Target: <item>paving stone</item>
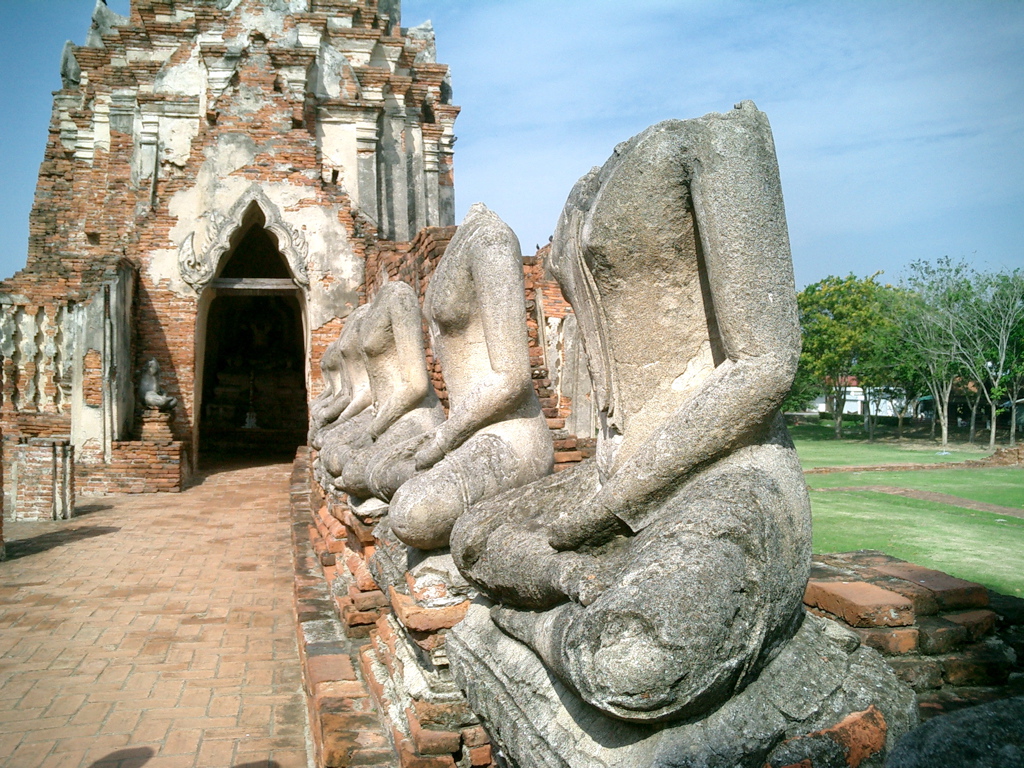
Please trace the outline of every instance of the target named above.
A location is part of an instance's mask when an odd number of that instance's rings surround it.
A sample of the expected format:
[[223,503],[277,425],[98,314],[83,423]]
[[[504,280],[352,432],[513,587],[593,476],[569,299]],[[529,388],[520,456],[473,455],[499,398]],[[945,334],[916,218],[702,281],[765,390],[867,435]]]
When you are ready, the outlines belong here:
[[944,615],[943,618],[957,625],[964,627],[971,642],[978,641],[990,633],[995,628],[998,618],[995,612],[987,609],[981,609],[972,611]]
[[853,627],[894,626],[907,626],[913,624],[915,618],[912,601],[898,594],[864,582],[822,582],[811,580],[806,587],[804,603],[838,616]]
[[907,563],[893,563],[874,566],[879,572],[905,580],[927,588],[934,593],[940,606],[946,610],[980,608],[988,605],[988,592],[982,585],[954,577],[942,572]]
[[233,766],[249,763],[305,766],[305,702],[299,688],[299,665],[292,611],[293,570],[288,486],[290,463],[219,471],[181,494],[152,494],[78,499],[78,505],[96,507],[86,515],[62,522],[7,522],[3,530],[11,559],[3,563],[4,583],[24,585],[14,590],[0,590],[0,624],[6,649],[0,651],[0,768],[47,766],[83,768],[146,756],[146,768]]

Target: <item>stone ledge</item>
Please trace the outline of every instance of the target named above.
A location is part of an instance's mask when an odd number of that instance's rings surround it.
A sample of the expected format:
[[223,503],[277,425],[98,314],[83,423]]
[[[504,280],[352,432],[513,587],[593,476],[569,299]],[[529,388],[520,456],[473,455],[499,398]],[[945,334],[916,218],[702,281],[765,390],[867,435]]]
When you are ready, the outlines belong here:
[[382,723],[365,680],[357,670],[357,650],[346,636],[345,625],[339,618],[330,584],[346,575],[332,565],[325,565],[326,546],[318,528],[328,523],[313,512],[309,471],[309,450],[300,447],[293,466],[290,490],[295,573],[295,600],[300,661],[314,748],[314,763],[317,768],[344,768],[348,766],[364,766],[368,768],[392,768],[398,760],[390,735]]
[[853,627],[908,626],[914,623],[915,617],[912,601],[894,592],[861,581],[839,582],[825,582],[812,579],[808,582],[804,599],[805,604],[818,608],[841,618]]

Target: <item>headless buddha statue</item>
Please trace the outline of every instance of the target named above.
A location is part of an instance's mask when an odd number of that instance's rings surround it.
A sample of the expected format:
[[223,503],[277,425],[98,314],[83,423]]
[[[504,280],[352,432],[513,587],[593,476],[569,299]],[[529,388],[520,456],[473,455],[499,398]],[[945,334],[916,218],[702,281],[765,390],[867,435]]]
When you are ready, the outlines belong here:
[[[372,395],[359,341],[359,328],[370,308],[368,304],[355,309],[348,317],[339,338],[329,346],[324,358],[331,369],[337,364],[339,384],[331,386],[336,394],[321,410],[325,423],[313,436],[311,444],[319,453],[316,466],[324,471],[331,479],[339,476],[354,449],[369,442],[366,434],[372,415]],[[340,409],[334,420],[326,421],[326,411]]]
[[519,241],[509,227],[481,203],[472,206],[433,274],[424,302],[434,353],[440,361],[449,397],[449,418],[417,443],[412,459],[418,473],[401,486],[390,501],[389,524],[400,541],[420,549],[446,547],[453,524],[472,504],[503,491],[529,483],[551,472],[553,464],[553,443],[532,384],[525,323],[524,285]]
[[159,379],[160,367],[155,358],[151,358],[145,365],[141,373],[137,389],[140,402],[145,409],[166,412],[172,411],[177,405],[177,399],[167,395],[159,385]]
[[617,148],[606,164],[581,179],[570,194],[554,235],[550,264],[576,314],[587,354],[600,420],[597,456],[569,470],[478,504],[459,519],[451,538],[452,553],[463,574],[499,603],[491,618],[507,633],[527,644],[550,670],[588,702],[612,717],[643,723],[697,717],[714,709],[752,681],[799,627],[810,558],[810,510],[801,468],[778,411],[796,372],[800,339],[788,236],[770,128],[763,114],[747,101],[729,114],[657,124]]
[[310,403],[310,417],[309,440],[312,447],[318,450],[323,446],[320,437],[323,428],[333,423],[341,414],[351,400],[351,393],[343,366],[344,362],[341,354],[340,339],[336,339],[326,349],[320,361],[321,377],[324,383],[324,388],[320,395]]
[[358,498],[373,496],[385,501],[416,471],[410,450],[401,448],[444,421],[444,411],[428,377],[423,338],[423,323],[417,294],[408,284],[396,281],[385,284],[377,293],[359,328],[359,343],[373,398],[373,416],[366,429],[368,442],[352,453],[334,486]]

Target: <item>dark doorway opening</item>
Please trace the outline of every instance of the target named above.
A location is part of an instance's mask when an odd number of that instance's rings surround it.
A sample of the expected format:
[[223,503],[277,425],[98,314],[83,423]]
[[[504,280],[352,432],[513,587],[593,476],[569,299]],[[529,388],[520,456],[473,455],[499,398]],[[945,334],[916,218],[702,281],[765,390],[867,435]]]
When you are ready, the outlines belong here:
[[249,278],[280,280],[291,276],[272,235],[262,228],[262,220],[254,222],[231,252],[219,277],[236,279],[238,289],[219,288],[209,307],[206,322],[201,419],[199,432],[200,460],[203,465],[236,458],[293,457],[297,447],[305,444],[308,418],[305,376],[305,351],[303,315],[299,290],[265,292],[257,288],[247,288]]

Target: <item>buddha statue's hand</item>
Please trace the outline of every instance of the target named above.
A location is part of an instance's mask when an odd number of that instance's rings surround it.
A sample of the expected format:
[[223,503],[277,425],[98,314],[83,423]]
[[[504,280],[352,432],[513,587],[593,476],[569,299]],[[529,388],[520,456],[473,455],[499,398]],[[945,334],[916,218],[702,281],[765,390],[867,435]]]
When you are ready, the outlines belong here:
[[575,602],[585,606],[590,605],[608,586],[600,576],[597,559],[593,557],[573,552],[564,552],[556,555],[554,587]]
[[427,433],[423,442],[414,455],[414,463],[417,471],[423,471],[432,467],[445,456],[446,452],[441,436],[439,428]]
[[555,549],[561,551],[576,550],[585,543],[598,544],[609,539],[621,530],[622,524],[613,512],[593,498],[589,504],[565,510],[556,517],[545,524],[548,532],[548,542]]

